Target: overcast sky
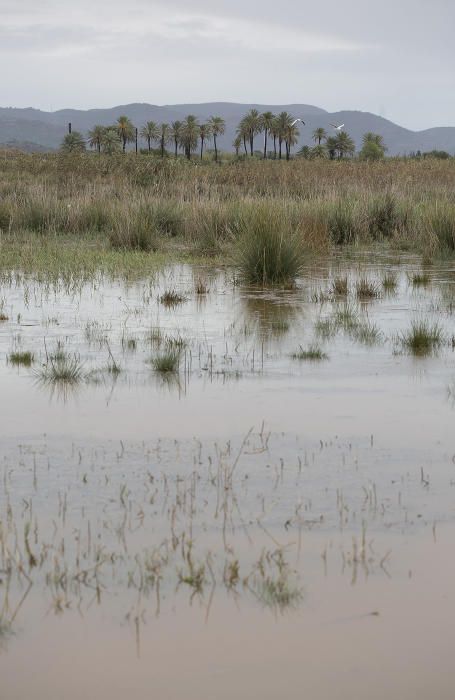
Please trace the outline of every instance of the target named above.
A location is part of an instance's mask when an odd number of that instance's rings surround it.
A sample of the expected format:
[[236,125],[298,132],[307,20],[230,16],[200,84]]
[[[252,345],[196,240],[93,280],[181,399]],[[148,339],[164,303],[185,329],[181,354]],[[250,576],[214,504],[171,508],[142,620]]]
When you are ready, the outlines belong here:
[[455,125],[455,0],[282,0],[55,0],[0,0],[0,55],[2,71],[0,106],[32,106],[45,109],[106,107],[133,102],[160,104],[214,101],[255,102],[273,104],[298,102],[317,105],[329,110],[356,109],[378,113],[414,130],[439,125]]

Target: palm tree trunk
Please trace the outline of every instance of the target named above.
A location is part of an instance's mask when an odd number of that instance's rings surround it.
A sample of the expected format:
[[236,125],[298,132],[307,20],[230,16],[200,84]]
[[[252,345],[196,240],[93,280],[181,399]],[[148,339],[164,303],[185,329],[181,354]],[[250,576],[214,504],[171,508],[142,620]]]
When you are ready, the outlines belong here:
[[267,140],[268,132],[267,128],[265,128],[264,135],[264,159],[268,158],[267,157]]
[[273,137],[274,149],[274,159],[276,159],[277,155],[276,140],[276,136],[274,133]]
[[250,152],[251,156],[253,156],[254,144],[254,137],[251,133],[250,136]]
[[201,138],[201,146],[200,155],[200,159],[203,160],[203,154],[204,142],[204,138]]
[[217,144],[216,138],[216,134],[214,133],[213,133],[214,144],[215,154],[215,161],[219,160],[218,159]]
[[127,152],[126,151],[126,139],[127,138],[123,137],[123,153]]
[[248,153],[246,142],[246,136],[244,136],[243,139],[243,141],[245,153],[245,154],[247,157]]
[[151,136],[147,137],[148,143],[148,150],[150,154],[151,151],[151,137],[149,137]]
[[282,139],[283,138],[279,137],[279,159],[283,158],[282,157]]

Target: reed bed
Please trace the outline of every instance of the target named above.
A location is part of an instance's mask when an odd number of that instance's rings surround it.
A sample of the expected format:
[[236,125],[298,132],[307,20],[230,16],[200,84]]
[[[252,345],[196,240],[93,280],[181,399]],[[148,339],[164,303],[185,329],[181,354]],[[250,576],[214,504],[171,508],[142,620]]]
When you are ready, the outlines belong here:
[[300,159],[289,162],[259,161],[229,161],[217,166],[210,162],[199,163],[170,158],[161,159],[133,154],[109,157],[95,155],[65,156],[58,154],[20,154],[6,151],[0,154],[0,245],[5,248],[11,240],[23,243],[37,238],[42,242],[83,241],[85,245],[102,246],[102,251],[128,251],[158,255],[166,251],[188,253],[201,256],[223,256],[234,253],[250,231],[254,232],[264,220],[268,221],[278,239],[290,239],[304,250],[322,252],[334,246],[383,242],[428,256],[455,251],[455,164],[451,162],[390,159],[376,164],[357,162],[310,162]]

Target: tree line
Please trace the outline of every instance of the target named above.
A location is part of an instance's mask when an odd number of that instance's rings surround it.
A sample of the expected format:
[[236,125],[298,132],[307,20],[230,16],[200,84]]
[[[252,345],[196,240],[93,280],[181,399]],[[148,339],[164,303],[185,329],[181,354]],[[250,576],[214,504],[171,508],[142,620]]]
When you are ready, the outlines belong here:
[[[157,149],[164,158],[170,145],[176,158],[181,151],[188,160],[196,153],[202,160],[206,146],[213,141],[214,159],[218,161],[218,138],[226,132],[226,125],[223,117],[213,116],[207,121],[202,123],[193,115],[188,115],[185,119],[168,124],[149,121],[138,130],[127,116],[120,116],[115,124],[108,126],[96,125],[88,133],[87,140],[79,131],[72,131],[65,136],[61,147],[64,152],[83,152],[88,146],[100,153],[113,154],[121,151],[126,152],[128,144],[134,143],[137,147],[139,137],[145,141],[149,152]],[[290,113],[284,111],[277,115],[269,111],[262,113],[252,108],[241,120],[236,129],[236,135],[232,145],[237,156],[252,157],[259,155],[265,159],[269,158],[290,160],[292,148],[298,143],[300,133],[298,122]],[[355,153],[355,143],[346,131],[339,131],[330,136],[324,128],[320,127],[312,132],[313,147],[306,145],[297,152],[297,156],[312,159],[340,159],[352,157]],[[369,160],[377,160],[385,156],[386,148],[382,136],[369,132],[363,136],[363,145],[359,157]],[[263,143],[259,152],[255,149],[255,139],[262,134]]]

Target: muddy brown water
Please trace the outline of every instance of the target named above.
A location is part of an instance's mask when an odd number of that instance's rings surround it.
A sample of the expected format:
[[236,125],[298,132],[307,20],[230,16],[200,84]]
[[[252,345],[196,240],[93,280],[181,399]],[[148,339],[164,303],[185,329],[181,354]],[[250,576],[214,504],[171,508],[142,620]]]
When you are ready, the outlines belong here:
[[[8,320],[0,323],[1,440],[0,447],[0,699],[135,698],[292,698],[453,698],[454,568],[450,554],[454,534],[455,496],[455,263],[448,261],[428,267],[429,285],[416,287],[410,279],[422,266],[412,255],[393,259],[374,253],[311,261],[294,290],[259,291],[241,286],[231,270],[173,266],[147,279],[126,282],[98,278],[70,285],[18,274],[1,278],[0,303]],[[426,357],[413,357],[401,347],[400,336],[416,318],[439,323],[444,339],[440,349]],[[80,362],[82,377],[75,385],[39,380],[40,370],[59,349]],[[182,345],[178,372],[163,376],[153,369],[153,359],[166,349],[170,337]],[[377,284],[378,297],[366,303],[356,299],[355,283],[362,276]],[[318,362],[298,361],[291,355],[316,343],[328,357]],[[348,299],[326,295],[335,276],[348,275]],[[14,366],[8,356],[16,349],[34,352],[33,367]],[[169,288],[185,296],[185,301],[169,309],[159,298]],[[389,293],[380,287],[386,271],[397,275],[397,288]],[[206,296],[194,292],[198,279],[209,287]],[[121,372],[108,371],[113,357]]]

